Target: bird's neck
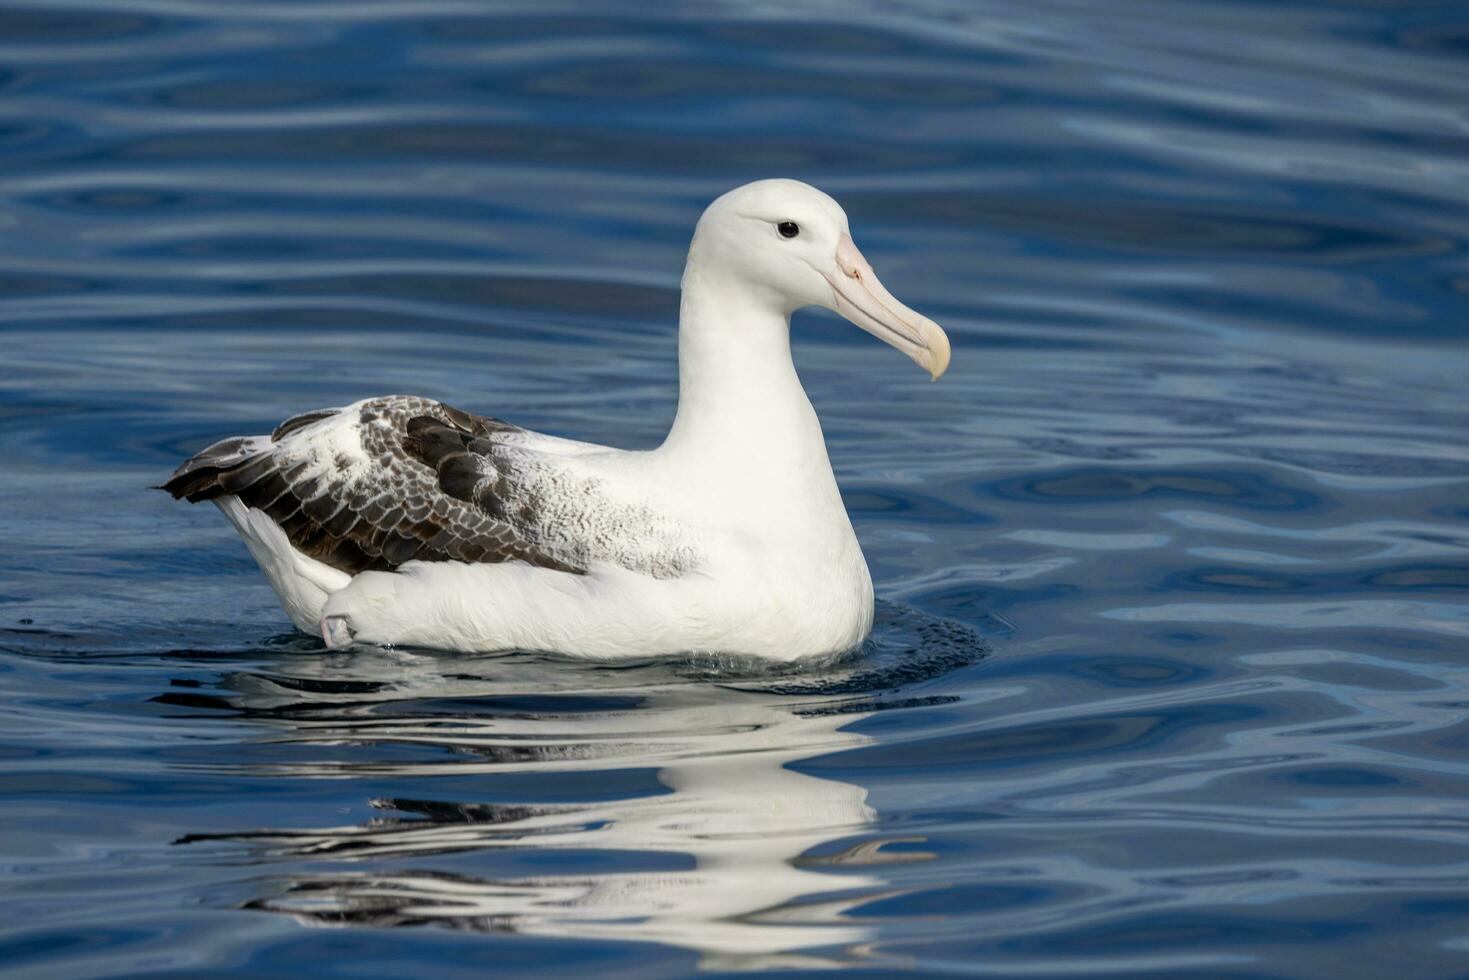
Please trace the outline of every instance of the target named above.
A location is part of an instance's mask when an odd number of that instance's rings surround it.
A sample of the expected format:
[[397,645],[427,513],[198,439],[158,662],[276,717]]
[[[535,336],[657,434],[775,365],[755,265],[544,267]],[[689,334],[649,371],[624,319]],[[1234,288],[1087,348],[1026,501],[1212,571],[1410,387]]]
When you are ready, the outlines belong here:
[[833,482],[820,425],[801,385],[791,358],[788,315],[774,296],[761,296],[736,281],[703,271],[692,261],[684,276],[679,329],[679,400],[676,418],[660,453],[717,470],[721,478],[732,478],[736,472]]

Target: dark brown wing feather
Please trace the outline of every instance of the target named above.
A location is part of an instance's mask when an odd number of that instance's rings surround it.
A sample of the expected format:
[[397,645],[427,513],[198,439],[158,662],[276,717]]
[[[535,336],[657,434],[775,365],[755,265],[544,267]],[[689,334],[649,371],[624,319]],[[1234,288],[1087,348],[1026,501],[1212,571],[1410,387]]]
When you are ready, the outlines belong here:
[[[347,573],[393,569],[407,561],[524,562],[568,572],[583,572],[576,563],[536,540],[525,521],[512,519],[497,490],[507,486],[494,461],[495,437],[522,430],[498,419],[476,416],[428,399],[392,395],[343,409],[306,413],[283,422],[270,437],[229,438],[206,449],[182,465],[162,487],[177,498],[199,501],[231,494],[272,517],[299,551]],[[351,429],[348,449],[339,436]]]

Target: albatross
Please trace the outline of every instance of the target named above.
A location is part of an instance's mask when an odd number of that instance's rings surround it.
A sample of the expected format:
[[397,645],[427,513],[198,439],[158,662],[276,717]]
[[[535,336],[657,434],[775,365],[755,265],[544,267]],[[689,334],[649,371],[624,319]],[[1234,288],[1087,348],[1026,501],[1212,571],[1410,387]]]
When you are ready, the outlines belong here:
[[948,366],[951,346],[941,327],[891,296],[852,240],[846,213],[829,195],[796,180],[775,179],[746,184],[717,198],[698,220],[683,273],[678,335],[679,394],[676,416],[666,439],[653,451],[629,451],[542,434],[418,396],[392,395],[294,416],[266,435],[229,438],[208,447],[181,465],[162,487],[176,498],[213,502],[235,526],[295,625],[335,648],[366,644],[477,652],[527,650],[601,659],[720,652],[782,661],[844,652],[859,646],[872,628],[874,596],[870,574],[838,490],[819,422],[791,361],[789,316],[801,307],[825,306],[904,353],[937,380]]

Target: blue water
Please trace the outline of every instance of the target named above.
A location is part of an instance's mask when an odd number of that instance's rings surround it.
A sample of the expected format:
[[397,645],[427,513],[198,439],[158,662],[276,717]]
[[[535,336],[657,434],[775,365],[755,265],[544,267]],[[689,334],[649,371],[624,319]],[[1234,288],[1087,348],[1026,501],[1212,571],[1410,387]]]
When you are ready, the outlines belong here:
[[[1441,977],[1469,974],[1469,55],[1469,9],[1461,4],[913,1],[643,6],[556,3],[59,1],[0,10],[0,966],[8,977],[657,975],[760,970],[1016,976]],[[950,329],[954,368],[936,385],[894,352],[825,313],[797,316],[796,351],[880,594],[879,629],[861,656],[827,667],[766,674],[715,661],[596,667],[534,656],[458,657],[401,650],[332,655],[291,630],[243,547],[218,514],[147,489],[206,442],[371,394],[411,391],[575,438],[651,447],[672,419],[676,288],[689,232],[705,202],[732,185],[772,174],[809,179],[838,197],[888,287]]]

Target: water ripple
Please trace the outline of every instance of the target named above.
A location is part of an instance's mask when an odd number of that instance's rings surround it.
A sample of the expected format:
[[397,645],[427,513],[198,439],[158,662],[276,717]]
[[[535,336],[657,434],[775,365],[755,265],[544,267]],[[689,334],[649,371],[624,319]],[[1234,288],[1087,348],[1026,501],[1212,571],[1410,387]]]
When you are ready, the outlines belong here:
[[[1466,19],[1460,6],[1182,0],[1166,5],[946,0],[884,5],[816,0],[641,11],[603,2],[262,2],[17,0],[0,9],[1,362],[0,789],[7,799],[0,960],[9,975],[583,972],[647,975],[864,966],[886,973],[1436,977],[1462,974],[1469,856],[1464,655],[1469,559],[1465,325]],[[888,285],[952,332],[954,369],[935,386],[832,316],[799,314],[794,345],[882,599],[874,641],[854,656],[778,670],[723,658],[597,666],[529,655],[459,658],[406,650],[332,656],[286,626],[248,556],[221,520],[146,489],[199,445],[315,407],[406,389],[577,438],[648,448],[672,418],[678,278],[690,228],[704,203],[736,182],[777,173],[812,179],[838,196]]]

